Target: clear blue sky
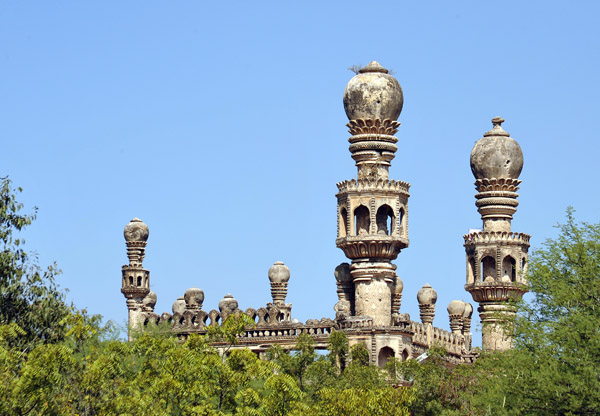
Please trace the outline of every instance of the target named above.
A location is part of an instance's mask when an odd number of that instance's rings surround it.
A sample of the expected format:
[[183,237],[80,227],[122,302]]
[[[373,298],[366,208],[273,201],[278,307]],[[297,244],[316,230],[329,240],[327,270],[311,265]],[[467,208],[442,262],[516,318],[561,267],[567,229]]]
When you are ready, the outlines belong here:
[[151,227],[145,264],[151,272],[151,286],[158,296],[157,312],[170,311],[173,301],[194,285],[206,291],[205,310],[213,309],[224,295],[232,292],[242,308],[259,307],[270,300],[267,270],[274,261],[282,260],[292,269],[288,297],[297,319],[332,317],[336,296],[334,268],[346,258],[336,246],[336,182],[355,177],[356,171],[349,153],[341,94],[353,74],[346,68],[374,60],[393,70],[405,94],[397,154],[389,176],[412,183],[409,205],[410,245],[395,262],[405,285],[402,310],[418,320],[416,293],[425,282],[439,291],[435,325],[448,329],[446,307],[452,299],[472,300],[465,290],[465,258],[461,235],[482,224],[475,207],[469,156],[473,145],[490,127],[494,115],[507,119],[503,126],[522,146],[525,158],[519,207],[512,230],[531,234],[534,247],[556,233],[552,226],[563,219],[566,206],[574,205],[579,220],[599,222],[598,127],[600,8],[597,2],[508,1],[504,2],[195,2],[118,1],[86,2],[14,2],[0,6],[0,173],[24,188],[21,198],[29,208],[39,206],[39,218],[26,234],[28,247],[38,252],[42,265],[56,260],[64,272],[59,280],[77,306],[124,324],[126,317],[125,299],[120,292],[121,265],[127,263],[122,228],[132,217],[140,217]]

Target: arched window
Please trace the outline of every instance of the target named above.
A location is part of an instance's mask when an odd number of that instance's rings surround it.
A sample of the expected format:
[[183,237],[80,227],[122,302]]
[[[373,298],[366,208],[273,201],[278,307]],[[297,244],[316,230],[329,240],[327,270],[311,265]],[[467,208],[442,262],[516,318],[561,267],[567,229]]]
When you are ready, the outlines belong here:
[[132,286],[133,286],[134,282],[133,280],[133,276],[129,276],[129,285]]
[[382,205],[377,211],[376,216],[377,234],[389,235],[393,235],[395,228],[395,217],[393,211],[391,207],[387,205]]
[[142,286],[142,278],[143,277],[139,276],[137,278],[137,286],[140,287]]
[[400,229],[399,231],[402,236],[405,236],[405,230],[406,228],[404,223],[405,219],[405,211],[404,207],[401,207],[399,211],[399,219],[398,221]]
[[475,273],[475,260],[472,256],[468,258],[467,267],[467,283],[469,284],[474,283]]
[[503,259],[502,266],[502,272],[503,280],[507,281],[509,280],[515,283],[516,279],[516,260],[511,256],[507,256]]
[[495,280],[496,276],[496,263],[494,258],[490,256],[485,256],[481,262],[481,281],[485,281],[486,277],[490,277]]
[[394,350],[392,348],[388,347],[384,347],[379,351],[378,358],[378,366],[383,368],[389,360],[395,356]]
[[347,233],[347,211],[344,207],[340,210],[339,227],[339,237],[346,237]]
[[402,361],[405,361],[409,359],[409,353],[407,349],[404,349],[402,353]]
[[370,214],[368,208],[363,205],[361,205],[354,210],[355,230],[356,235],[362,235],[369,234],[370,224]]

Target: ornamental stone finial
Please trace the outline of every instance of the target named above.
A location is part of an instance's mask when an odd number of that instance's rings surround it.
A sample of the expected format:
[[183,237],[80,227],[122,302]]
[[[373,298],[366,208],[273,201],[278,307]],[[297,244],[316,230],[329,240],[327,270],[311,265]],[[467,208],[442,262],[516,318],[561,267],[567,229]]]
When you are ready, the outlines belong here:
[[153,312],[157,301],[157,296],[155,292],[151,290],[150,290],[146,296],[144,297],[142,301],[143,309],[145,312]]
[[389,71],[381,66],[378,62],[373,61],[365,67],[361,69],[357,75],[350,80],[346,87],[344,94],[344,109],[349,120],[356,120],[360,119],[369,120],[382,120],[389,119],[394,121],[398,119],[403,107],[403,94],[402,89],[397,79],[388,73]]
[[143,221],[138,218],[134,218],[124,227],[124,235],[126,242],[147,242],[149,235],[149,229],[147,225]]
[[290,270],[282,261],[277,261],[269,268],[268,275],[270,281],[271,287],[271,292],[274,304],[283,305],[285,301],[287,294],[287,288],[290,277]]
[[197,287],[193,287],[186,290],[184,297],[186,309],[201,309],[202,307],[205,296],[203,290]]
[[509,136],[509,133],[503,130],[501,125],[505,120],[499,117],[495,117],[492,121],[494,127],[489,131],[484,133],[484,137],[478,141],[476,143],[472,150],[470,160],[472,172],[476,179],[493,178],[518,179],[523,167],[523,154],[521,148],[517,142]]
[[231,294],[227,294],[220,300],[218,305],[221,317],[221,322],[224,322],[228,316],[235,312],[238,308],[238,302]]
[[172,307],[172,311],[175,316],[175,314],[179,314],[181,315],[185,312],[186,308],[186,302],[184,298],[184,296],[180,296],[173,304]]
[[417,299],[419,303],[420,315],[421,320],[423,324],[432,324],[434,319],[435,313],[435,304],[437,300],[437,293],[429,284],[425,284],[419,291],[417,294]]
[[447,309],[449,316],[451,332],[459,334],[462,333],[463,325],[463,316],[465,312],[466,304],[462,301],[458,300],[454,300],[448,305]]

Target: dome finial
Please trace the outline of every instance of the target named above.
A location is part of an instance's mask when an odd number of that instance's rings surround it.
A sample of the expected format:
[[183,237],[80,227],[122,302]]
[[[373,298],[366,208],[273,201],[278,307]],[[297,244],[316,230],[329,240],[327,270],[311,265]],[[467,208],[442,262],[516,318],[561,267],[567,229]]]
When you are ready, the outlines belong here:
[[371,61],[369,64],[359,70],[358,72],[362,74],[365,73],[383,73],[388,74],[389,72],[386,68],[382,67],[377,61]]

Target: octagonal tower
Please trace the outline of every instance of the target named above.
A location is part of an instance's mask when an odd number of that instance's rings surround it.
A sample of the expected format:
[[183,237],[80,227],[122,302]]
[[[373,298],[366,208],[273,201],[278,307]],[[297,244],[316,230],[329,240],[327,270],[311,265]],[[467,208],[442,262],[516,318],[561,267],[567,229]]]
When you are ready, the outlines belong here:
[[346,180],[337,184],[339,191],[337,195],[338,232],[336,244],[351,261],[350,273],[354,287],[354,294],[352,315],[372,317],[375,326],[389,326],[391,321],[394,286],[397,279],[396,266],[390,262],[409,244],[407,223],[409,183],[389,179],[389,168],[398,148],[396,144],[398,140],[394,135],[401,124],[397,121],[403,107],[403,95],[400,83],[384,68],[373,60],[348,82],[344,95],[344,108],[349,121],[347,125],[351,134],[349,148],[358,170],[357,179]]

